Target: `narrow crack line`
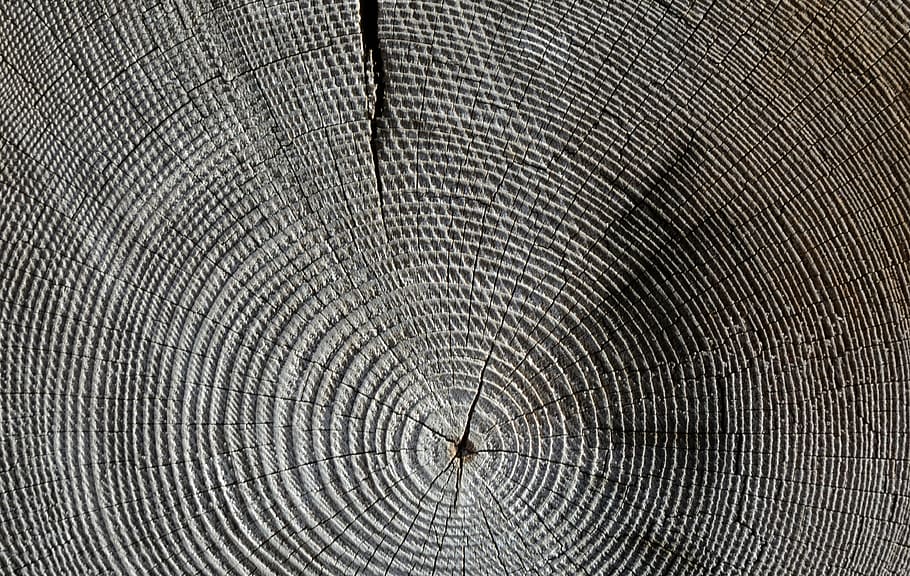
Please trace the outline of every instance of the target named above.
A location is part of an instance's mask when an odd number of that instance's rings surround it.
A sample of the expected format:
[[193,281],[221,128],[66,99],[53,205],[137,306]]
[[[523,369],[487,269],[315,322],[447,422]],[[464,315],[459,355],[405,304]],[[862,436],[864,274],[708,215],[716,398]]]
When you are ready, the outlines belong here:
[[379,151],[379,120],[385,109],[385,75],[383,57],[380,44],[378,20],[379,12],[378,0],[360,0],[361,31],[364,51],[364,64],[369,89],[368,100],[370,123],[370,145],[374,175],[379,205],[380,219],[387,240],[388,234],[385,215],[385,193],[380,172]]
[[[328,252],[343,271],[345,278],[350,285],[352,290],[361,298],[364,303],[368,303],[359,284],[355,282],[349,271],[334,249]],[[281,153],[285,161],[285,165],[289,167],[292,175],[297,185],[300,190],[307,190],[303,183],[298,170],[288,157],[286,151],[282,148]],[[322,230],[326,233],[326,240],[330,246],[337,235],[330,231],[325,216],[319,218]],[[263,99],[270,118],[274,123],[277,116],[273,107],[267,99]],[[377,328],[373,317],[368,315],[367,318],[371,327],[380,340],[385,340]],[[305,206],[309,208],[310,213],[322,215],[322,212],[314,207],[311,199],[307,198]],[[401,361],[394,347],[387,346],[396,358]],[[373,17],[372,19],[367,18],[367,22],[376,22],[377,18]],[[261,82],[257,79],[260,92],[263,92]],[[378,46],[378,33],[371,36],[376,38],[376,42]],[[337,172],[338,163],[336,158],[334,162]],[[378,25],[373,25],[373,29],[378,29]],[[295,312],[295,316],[299,316],[299,312]],[[373,13],[379,13],[377,8]],[[383,220],[384,233],[385,231],[385,224]],[[311,81],[306,85],[312,85]],[[376,117],[375,110],[373,116]],[[178,234],[181,232],[175,230]]]
[[436,483],[442,475],[449,471],[455,459],[451,459],[447,465],[436,475],[418,500],[417,508],[405,533],[405,534],[399,542],[386,567],[383,576],[387,576],[394,562],[404,543],[410,536],[411,531],[421,511],[423,502]]
[[[417,473],[410,473],[398,479],[390,485],[388,489],[357,514],[328,542],[314,555],[307,560],[306,564],[302,567],[302,572],[306,573],[310,566],[327,550],[335,544],[347,531],[353,525],[376,505],[390,497],[393,493],[396,486],[415,475]],[[337,512],[330,517],[325,519],[312,528],[318,527],[333,520],[348,508],[340,508]],[[304,543],[302,539],[293,552],[285,559],[289,561],[298,554]],[[293,534],[297,537],[303,530]],[[359,488],[359,486],[355,486],[354,489]],[[311,528],[307,527],[304,529],[308,530]]]
[[[482,476],[478,476],[480,481],[480,485],[489,496],[491,501],[495,504],[498,510],[500,516],[513,530],[513,534],[519,534],[522,532],[515,523],[514,514],[507,514],[500,500],[494,493],[486,480]],[[519,561],[522,567],[522,573],[529,574],[528,566],[525,563],[525,557],[530,557],[527,539],[519,538],[516,541],[522,543],[526,554],[515,554]],[[553,567],[549,558],[542,556],[550,568],[550,573],[554,573]],[[539,570],[535,569],[534,572],[540,574]],[[485,512],[484,517],[486,518]]]
[[[282,523],[279,528],[273,531],[256,545],[246,557],[253,558],[256,552],[278,535],[288,526],[302,516],[305,512],[299,512]],[[356,479],[355,488],[360,486],[364,482],[372,477],[376,472],[383,471],[389,468],[392,464],[388,464],[376,470],[371,470],[366,474]],[[332,485],[345,479],[340,477],[326,483],[316,490],[312,490],[304,494],[306,496],[313,495],[328,489]],[[276,501],[270,508],[280,504]],[[352,490],[346,490],[344,494],[348,493]],[[249,576],[253,576],[251,571]],[[296,531],[295,535],[300,533]]]
[[[519,280],[523,279],[531,259],[531,248],[524,259],[520,277],[513,282],[508,301],[504,308],[497,328],[490,341],[490,346],[479,378],[478,389],[469,410],[465,431],[459,444],[459,449],[463,449],[467,441],[470,425],[470,421],[480,396],[484,378],[489,367],[496,343],[502,331],[516,293]],[[495,276],[492,286],[484,320],[485,334],[490,334],[486,327],[491,316],[496,288],[499,284],[505,256],[511,244],[516,224],[518,219],[512,219],[505,245],[500,254]],[[534,224],[536,230],[532,248],[536,245],[541,229],[538,225],[539,219],[539,214],[535,213]],[[502,179],[491,196],[490,202],[484,209],[484,222],[486,218],[487,209],[493,202],[502,185]],[[539,184],[535,188],[536,193],[532,207],[531,212],[535,211],[541,195],[541,188]],[[484,239],[484,229],[482,235],[475,258],[474,275],[476,275],[477,263],[480,251],[480,245]],[[558,26],[561,25],[571,8],[561,15]],[[507,172],[515,165],[515,161],[511,160]],[[598,22],[597,30],[599,29],[603,16]],[[542,125],[537,132],[538,136],[543,129]],[[549,49],[549,41],[543,52]],[[497,220],[497,225],[502,219],[501,215]],[[546,167],[554,162],[552,158]],[[472,275],[472,295],[474,278]],[[560,97],[562,92],[566,85],[560,90]]]
[[[373,558],[379,550],[389,533],[390,532],[386,531],[382,533],[382,537],[379,542],[373,549],[373,550],[370,554],[370,556],[362,567],[359,567],[355,573],[355,576],[360,573],[362,569],[370,565],[370,562],[372,562]],[[420,503],[426,497],[430,490],[439,478],[441,476],[448,470],[455,458],[452,458],[443,470],[433,480],[432,484],[430,486],[420,499]],[[398,508],[386,524],[391,527],[393,521],[398,517],[402,510],[402,508]],[[433,513],[433,517],[430,521],[431,527],[436,517],[436,510],[434,509]],[[422,554],[425,547],[426,549],[426,542],[424,542],[424,546],[420,549]],[[443,486],[443,491],[448,484],[448,479],[447,477],[445,486]],[[412,520],[411,527],[413,527],[414,523]],[[407,533],[410,534],[410,526]],[[436,509],[439,505],[437,502]],[[402,546],[399,544],[399,548]],[[397,555],[397,549],[396,552]]]
[[[449,507],[449,512],[445,519],[442,538],[436,538],[438,544],[433,564],[432,574],[435,574],[439,556],[442,550],[447,533],[449,520],[457,510],[457,506],[461,484],[462,476],[462,468],[464,464],[464,459],[456,455],[450,459],[450,464],[456,462],[456,479],[455,492],[452,504]],[[435,522],[439,506],[443,501],[445,497],[444,493],[451,478],[451,473],[447,478],[445,485],[443,487],[443,492],[437,502],[430,522],[433,527],[434,533],[436,537]],[[426,541],[421,549],[422,556]],[[423,567],[423,562],[421,562],[421,570]]]
[[[436,502],[429,524],[433,531],[433,537],[437,544],[440,544],[441,540],[438,535],[435,522],[439,511],[439,507],[445,499],[445,492],[451,480],[451,474],[450,472],[441,488],[440,498]],[[419,574],[423,572],[424,564],[424,555],[429,538],[426,538],[421,546],[419,557],[421,558]]]
[[[473,412],[473,409],[476,404],[478,397],[479,399],[480,389],[482,386],[482,376],[481,381],[478,386],[478,391],[471,408],[469,411],[468,421],[466,425],[466,434],[462,438],[463,442],[467,437],[467,432],[470,426],[470,418]],[[481,239],[479,244],[482,244],[485,230],[483,226],[486,220],[487,211],[489,207],[489,202],[485,207],[481,224],[482,228],[481,233]],[[472,277],[472,288],[471,295],[473,295],[474,284],[473,280],[475,279],[476,275],[477,260],[477,256],[479,256],[479,249],[478,253],[475,257],[474,273]],[[508,311],[508,306],[503,316],[502,320],[503,322]],[[491,346],[490,354],[492,354],[492,344]],[[535,197],[535,206],[537,201]],[[491,198],[491,204],[493,198]],[[489,360],[488,356],[487,363]],[[469,300],[471,298],[469,295]],[[539,190],[538,195],[539,197]],[[511,297],[510,300],[511,303]],[[489,313],[489,307],[488,310]],[[511,338],[510,341],[511,344]],[[461,445],[461,443],[458,444]]]
[[457,505],[461,487],[464,462],[464,457],[459,458],[458,467],[456,475],[456,489],[454,498],[453,507],[457,508]]
[[494,546],[497,560],[502,570],[502,574],[509,573],[502,558],[502,554],[498,540],[493,531],[484,507],[482,505],[480,509],[485,526],[490,537],[490,540]]
[[[470,306],[467,333],[471,333],[471,325],[474,319],[473,310],[473,298],[477,280],[481,248],[484,243],[486,235],[486,223],[487,215],[494,199],[492,196],[489,201],[485,204],[480,224],[480,237],[477,243],[477,249],[474,255],[474,262],[472,267],[471,280],[471,287],[468,298],[469,306]],[[478,387],[468,411],[464,431],[456,447],[456,454],[462,454],[467,445],[470,431],[471,420],[480,397],[483,386],[483,380],[492,355],[492,350],[493,344],[491,341],[491,348],[486,358],[478,379]]]
[[[449,509],[449,513],[445,517],[443,533],[438,545],[437,551],[435,556],[431,573],[431,576],[435,576],[439,558],[443,549],[445,540],[448,534],[449,522],[453,515],[457,506],[458,492],[457,486],[452,505]],[[458,463],[457,481],[460,485],[461,469],[462,461]],[[439,502],[441,503],[444,496],[444,493]]]
[[[547,534],[551,535],[551,540],[558,545],[562,543],[552,535],[556,533],[554,527],[549,524],[539,510],[521,494],[521,489],[515,493],[516,498],[525,506],[527,510],[531,511],[538,521],[544,528]],[[587,576],[591,576],[585,566],[579,564],[572,559],[572,555],[567,553],[564,548],[560,550],[559,557],[565,558],[567,562],[572,565],[576,573],[583,573]],[[550,489],[548,490],[562,497],[563,500],[570,501],[563,495]],[[550,555],[543,556],[549,564]],[[616,540],[616,535],[610,535],[610,539]],[[507,478],[510,481],[517,484],[513,479]],[[568,546],[572,546],[571,542]]]
[[[416,418],[405,412],[396,410],[394,406],[379,399],[374,395],[364,391],[359,388],[353,383],[346,381],[345,374],[333,369],[328,366],[323,367],[317,362],[308,362],[317,366],[328,372],[338,375],[341,379],[339,383],[347,387],[356,395],[362,396],[387,408],[394,414],[412,422],[428,430],[436,436],[445,440],[450,439],[445,434],[423,421]],[[320,404],[315,401],[278,396],[278,399],[286,400],[294,402],[307,403],[312,404],[319,407],[331,409],[333,407],[328,404]],[[301,361],[308,361],[304,358],[297,358]],[[347,418],[355,418],[348,414]]]
[[[544,462],[580,470],[587,471],[589,469],[573,462],[568,462],[557,459],[525,453],[519,451],[503,449],[485,449],[476,451],[479,453],[495,453],[512,455],[533,460]],[[609,481],[618,482],[616,479],[591,471],[590,473],[601,479]]]
[[489,354],[480,373],[477,389],[467,414],[464,431],[456,446],[456,456],[464,455],[468,452],[471,421],[482,392],[483,385],[483,381],[490,359]]
[[[127,545],[127,549],[133,547],[145,541],[152,542],[160,541],[174,534],[182,532],[190,528],[188,523],[179,526],[173,530],[150,540],[146,537],[134,541]],[[278,530],[274,532],[267,538],[259,543],[254,550],[254,552],[273,538],[278,532],[282,530],[302,515],[302,512],[297,514],[289,520],[284,523]],[[196,520],[216,511],[223,509],[227,502],[203,510],[188,518],[190,520]],[[315,494],[323,491],[344,478],[339,479],[328,482],[317,489],[306,492],[304,496]],[[175,553],[156,563],[153,568],[167,562],[177,554]],[[350,493],[358,487],[356,485],[350,489],[345,491],[344,494]],[[268,510],[273,508],[278,504],[276,503],[264,508],[263,510]],[[358,480],[358,483],[375,472],[371,470],[368,475]],[[304,530],[311,529],[306,527],[294,533],[295,536]],[[151,521],[164,517],[163,514],[151,519]],[[379,469],[383,470],[389,467],[389,464]],[[194,574],[198,574],[202,571],[198,569]],[[169,508],[172,510],[177,506]]]
[[[456,477],[456,491],[453,502],[452,510],[453,514],[459,512],[457,507],[461,489],[462,483],[463,474],[462,470],[465,463],[465,458],[461,458],[459,461],[459,468]],[[462,511],[464,511],[464,507],[462,507]]]
[[[373,559],[378,551],[385,541],[387,536],[389,535],[389,530],[383,531],[382,537],[378,543],[374,547],[371,553],[364,564],[358,567],[353,576],[359,576],[362,570],[370,566]],[[386,523],[387,526],[392,526],[394,521],[402,511],[403,507],[398,507],[392,516]]]

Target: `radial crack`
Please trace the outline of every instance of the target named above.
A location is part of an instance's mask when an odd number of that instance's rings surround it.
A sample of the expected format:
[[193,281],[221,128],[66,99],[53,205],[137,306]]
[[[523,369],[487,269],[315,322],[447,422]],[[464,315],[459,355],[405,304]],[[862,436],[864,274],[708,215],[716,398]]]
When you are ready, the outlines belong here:
[[472,419],[482,392],[484,379],[492,354],[492,348],[488,354],[478,380],[478,386],[468,411],[464,430],[460,438],[455,446],[455,456],[462,459],[478,452],[474,444],[469,438]]
[[385,108],[385,80],[383,58],[379,38],[378,15],[379,15],[378,0],[361,0],[360,4],[361,28],[364,50],[364,62],[367,74],[367,79],[371,93],[368,98],[370,121],[370,146],[372,155],[373,169],[379,201],[381,219],[385,224],[383,185],[379,167],[379,119]]

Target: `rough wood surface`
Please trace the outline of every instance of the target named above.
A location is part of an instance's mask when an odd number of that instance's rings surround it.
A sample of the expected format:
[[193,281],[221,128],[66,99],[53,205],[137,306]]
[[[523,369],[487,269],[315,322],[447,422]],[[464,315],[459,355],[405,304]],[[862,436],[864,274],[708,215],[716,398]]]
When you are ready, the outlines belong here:
[[0,8],[0,574],[577,574],[910,575],[910,38],[910,9],[904,1],[583,0],[523,3],[381,0],[377,2],[44,2],[11,0]]

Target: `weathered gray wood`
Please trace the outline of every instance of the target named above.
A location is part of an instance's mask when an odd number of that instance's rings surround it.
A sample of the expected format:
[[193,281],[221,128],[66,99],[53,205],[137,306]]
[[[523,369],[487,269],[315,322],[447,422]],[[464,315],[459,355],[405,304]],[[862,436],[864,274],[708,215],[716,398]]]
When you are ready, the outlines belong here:
[[668,0],[484,3],[379,0],[377,16],[370,2],[12,2],[0,6],[0,495],[0,574],[910,574],[910,224],[910,10],[905,2]]

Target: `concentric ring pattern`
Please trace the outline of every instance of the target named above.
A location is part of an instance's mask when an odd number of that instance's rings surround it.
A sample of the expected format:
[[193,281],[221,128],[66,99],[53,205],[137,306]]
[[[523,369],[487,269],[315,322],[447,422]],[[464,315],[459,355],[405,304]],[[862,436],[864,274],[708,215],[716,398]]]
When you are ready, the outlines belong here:
[[906,574],[910,569],[910,95],[910,12],[903,2],[572,1],[517,3],[378,0],[378,15],[354,2],[194,1],[40,3],[12,1],[0,7],[0,319],[0,571],[4,574]]

